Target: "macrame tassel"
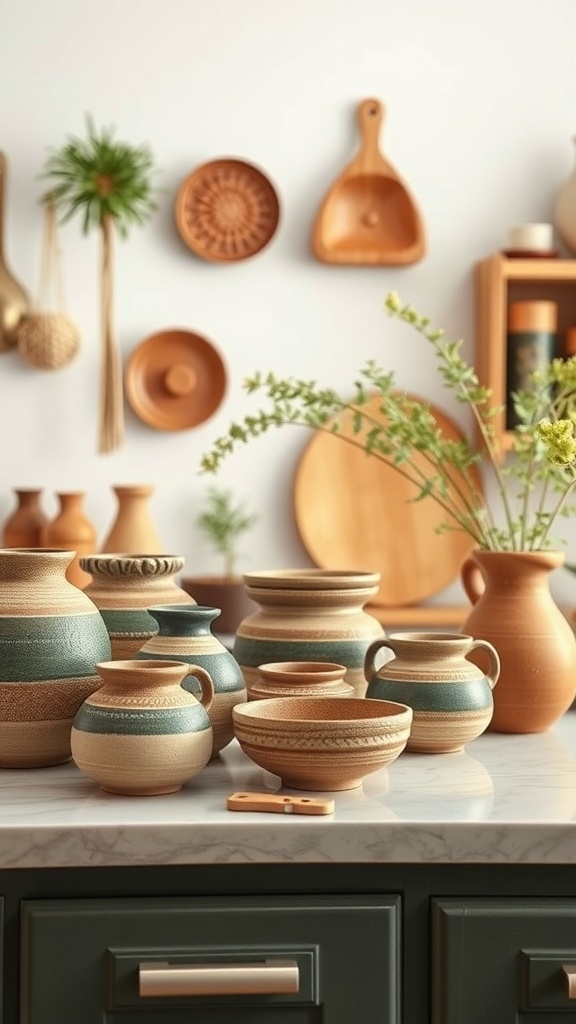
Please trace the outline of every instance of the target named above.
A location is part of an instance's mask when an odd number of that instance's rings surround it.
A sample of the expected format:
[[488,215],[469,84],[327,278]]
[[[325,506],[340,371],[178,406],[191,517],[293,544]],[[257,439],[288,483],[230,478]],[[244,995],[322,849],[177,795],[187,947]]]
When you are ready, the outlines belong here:
[[102,223],[101,308],[102,361],[101,372],[99,448],[101,453],[108,453],[121,447],[124,439],[124,422],[122,364],[113,322],[112,262],[113,256],[113,223],[111,217],[105,217]]

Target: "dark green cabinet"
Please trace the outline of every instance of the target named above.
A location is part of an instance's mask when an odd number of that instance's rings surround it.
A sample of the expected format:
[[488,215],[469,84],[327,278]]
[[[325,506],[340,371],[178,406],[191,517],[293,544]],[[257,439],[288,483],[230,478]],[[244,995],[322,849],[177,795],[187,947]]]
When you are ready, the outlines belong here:
[[[297,896],[288,897],[228,897],[26,900],[21,903],[20,1024],[144,1024],[164,1024],[195,1021],[211,1024],[400,1024],[400,899],[396,896]],[[284,963],[297,983],[294,991],[220,993],[232,966],[240,988],[252,989],[254,973],[266,984],[268,973]],[[182,989],[184,976],[195,986],[207,971],[211,979],[211,994],[165,993],[166,984]],[[155,977],[167,979],[158,991],[154,986]]]

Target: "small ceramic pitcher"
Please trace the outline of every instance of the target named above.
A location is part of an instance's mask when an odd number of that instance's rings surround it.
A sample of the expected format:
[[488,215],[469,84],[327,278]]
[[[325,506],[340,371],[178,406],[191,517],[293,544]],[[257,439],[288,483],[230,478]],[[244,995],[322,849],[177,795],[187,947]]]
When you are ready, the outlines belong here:
[[[448,753],[462,750],[466,744],[481,734],[489,725],[494,709],[492,691],[500,673],[500,661],[497,651],[489,642],[464,634],[438,633],[398,633],[374,641],[368,649],[365,660],[365,672],[368,684],[367,697],[404,703],[414,710],[413,725],[407,745],[408,750],[425,753]],[[489,669],[486,675],[467,658],[474,651],[485,651],[488,658]],[[384,648],[392,652],[395,657],[379,668],[375,667],[376,654]]]
[[[127,795],[154,795],[176,792],[206,765],[211,755],[213,736],[208,711],[214,696],[213,681],[204,669],[179,662],[126,660],[100,663],[96,667],[104,684],[82,704],[74,719],[71,736],[72,756],[78,767],[108,792]],[[191,672],[198,681],[202,692],[200,701],[180,685]]]

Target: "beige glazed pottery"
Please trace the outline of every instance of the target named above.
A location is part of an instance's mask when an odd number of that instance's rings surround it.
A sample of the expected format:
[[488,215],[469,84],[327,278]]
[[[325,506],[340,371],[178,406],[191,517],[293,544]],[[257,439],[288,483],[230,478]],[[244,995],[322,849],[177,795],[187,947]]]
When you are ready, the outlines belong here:
[[251,572],[243,575],[248,595],[258,604],[258,611],[241,621],[236,634],[233,652],[242,669],[249,694],[253,683],[259,682],[258,665],[282,661],[333,662],[345,665],[347,682],[354,687],[356,696],[363,697],[367,688],[363,669],[365,653],[370,643],[385,632],[379,622],[364,610],[364,606],[377,592],[380,578],[378,573],[342,570],[298,569]]
[[258,666],[259,681],[253,684],[250,694],[251,700],[275,697],[350,697],[355,695],[354,687],[345,682],[346,667],[335,663],[307,662],[278,662]]
[[[405,633],[394,634],[373,642],[366,655],[365,672],[368,683],[367,697],[405,703],[413,709],[414,715],[407,749],[423,753],[450,753],[463,750],[464,746],[485,731],[493,714],[492,690],[498,680],[500,661],[494,646],[482,639],[474,639],[469,635],[446,633]],[[485,652],[489,666],[486,675],[467,658],[475,651]],[[377,669],[376,658],[384,651],[392,652],[393,658]]]
[[213,685],[208,673],[197,666],[194,671],[202,692],[201,701],[180,686],[191,667],[180,662],[125,660],[97,664],[102,686],[84,702],[75,717],[71,737],[72,756],[78,767],[107,792],[138,796],[157,795],[175,792],[201,771],[209,759],[212,747],[212,730],[207,712],[213,698]]
[[393,762],[407,745],[413,715],[410,708],[402,704],[353,697],[344,699],[328,697],[259,699],[233,708],[235,734],[244,752],[259,766],[280,777],[285,787],[315,791],[335,791],[353,789],[360,786],[364,777]]
[[[494,712],[489,728],[495,732],[528,734],[546,731],[570,707],[576,692],[576,641],[570,625],[552,598],[549,583],[550,573],[564,563],[563,552],[492,552],[477,550],[462,566],[462,583],[474,605],[463,626],[463,632],[491,641],[500,656],[501,672],[494,694]],[[484,663],[482,652],[473,653],[473,660],[482,667]]]

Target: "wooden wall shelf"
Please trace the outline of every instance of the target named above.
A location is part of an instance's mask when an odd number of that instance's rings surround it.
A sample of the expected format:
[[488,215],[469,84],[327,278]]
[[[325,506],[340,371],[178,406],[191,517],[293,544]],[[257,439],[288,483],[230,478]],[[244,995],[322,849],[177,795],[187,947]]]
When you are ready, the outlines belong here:
[[[506,345],[508,304],[513,301],[549,299],[558,304],[558,337],[560,342],[568,327],[576,326],[576,259],[550,258],[532,258],[528,259],[508,258],[498,253],[476,264],[475,272],[476,338],[475,364],[481,382],[492,389],[492,403],[496,406],[506,406]],[[504,407],[494,418],[495,435],[504,456],[513,447],[513,432],[506,429],[506,415]]]

